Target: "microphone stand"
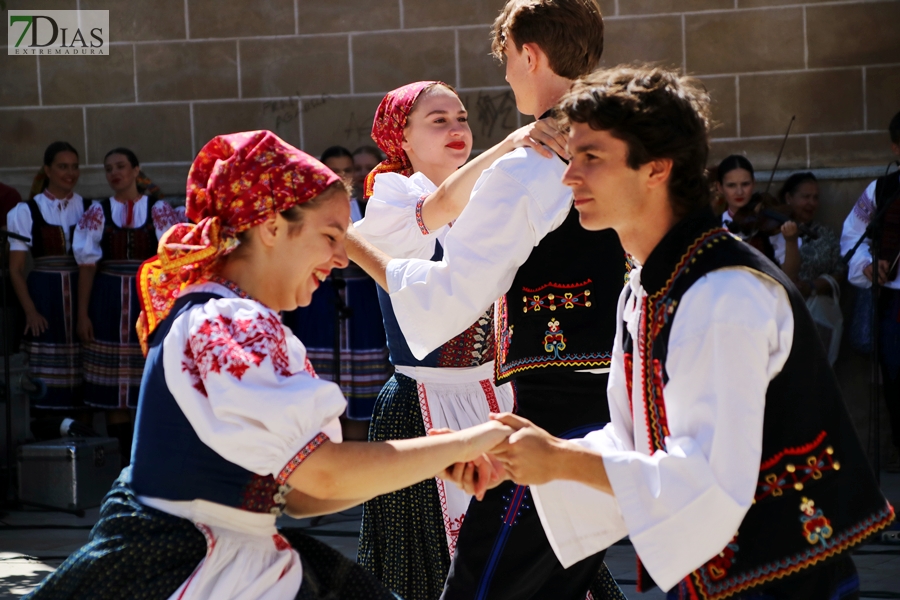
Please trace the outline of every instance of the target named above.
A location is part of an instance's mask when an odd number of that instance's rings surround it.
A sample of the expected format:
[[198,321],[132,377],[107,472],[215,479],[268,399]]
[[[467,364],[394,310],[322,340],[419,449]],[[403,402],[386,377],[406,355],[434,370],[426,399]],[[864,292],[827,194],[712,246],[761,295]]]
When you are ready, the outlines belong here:
[[8,253],[5,249],[7,239],[13,239],[29,243],[32,239],[5,230],[0,228],[0,245],[7,256],[6,264],[2,266],[2,277],[0,277],[0,308],[3,314],[2,326],[3,330],[3,362],[4,376],[3,399],[5,405],[6,465],[6,493],[2,500],[2,506],[15,506],[17,497],[13,474],[14,448],[13,434],[10,353],[10,338],[11,318],[7,298],[7,279],[9,275]]
[[[879,204],[880,199],[876,193],[875,203],[877,210],[870,223],[851,249],[841,259],[847,265],[865,239],[870,239],[870,253],[872,260],[872,313],[871,317],[872,339],[871,376],[869,411],[869,449],[872,453],[872,462],[876,483],[880,486],[881,441],[880,437],[880,403],[882,383],[880,378],[879,347],[880,338],[879,325],[879,302],[882,285],[879,280],[879,265],[884,218],[889,208],[900,196],[900,192]],[[888,171],[894,161],[887,166]]]
[[352,313],[352,309],[347,306],[342,293],[346,288],[346,282],[341,269],[334,269],[331,274],[332,287],[334,293],[333,304],[335,309],[333,341],[333,353],[332,357],[333,367],[333,380],[340,388],[341,382],[341,343],[342,339],[341,330],[342,321],[350,317]]

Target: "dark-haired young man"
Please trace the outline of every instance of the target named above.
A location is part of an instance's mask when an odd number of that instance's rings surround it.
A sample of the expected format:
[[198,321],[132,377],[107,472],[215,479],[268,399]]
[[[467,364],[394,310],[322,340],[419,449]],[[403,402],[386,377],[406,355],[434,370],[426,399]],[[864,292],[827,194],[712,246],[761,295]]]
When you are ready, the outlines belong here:
[[[889,472],[900,472],[900,349],[896,345],[884,342],[896,338],[900,330],[900,325],[895,317],[900,307],[900,273],[893,266],[900,250],[900,201],[893,201],[883,217],[882,247],[878,270],[879,282],[883,286],[879,295],[879,313],[883,316],[881,320],[879,354],[885,402],[889,414],[892,436],[892,449],[884,467]],[[868,185],[844,221],[841,239],[841,253],[845,254],[854,247],[859,237],[865,233],[874,216],[883,205],[900,192],[900,169],[879,178]],[[848,280],[852,285],[862,288],[872,287],[873,261],[870,251],[870,239],[866,238],[848,263]],[[895,158],[900,158],[900,111],[890,121],[888,129],[892,152]]]
[[578,440],[559,440],[514,414],[498,418],[520,430],[494,450],[513,480],[530,485],[546,533],[564,566],[606,547],[628,534],[648,574],[673,598],[856,598],[859,581],[848,550],[891,522],[895,513],[878,489],[840,395],[840,391],[802,297],[777,267],[726,231],[709,210],[704,172],[707,156],[708,95],[697,83],[661,69],[617,69],[594,74],[577,83],[560,104],[571,126],[569,144],[572,159],[563,179],[572,189],[584,228],[615,228],[625,249],[639,262],[621,296],[609,391],[611,424]]
[[[348,243],[349,257],[366,269],[389,292],[395,315],[413,354],[419,359],[464,330],[498,299],[495,320],[495,378],[498,384],[515,380],[518,412],[560,437],[576,436],[601,427],[610,419],[605,393],[615,327],[614,310],[626,274],[625,254],[613,231],[589,232],[580,227],[569,189],[560,182],[566,165],[559,157],[545,158],[530,149],[519,149],[500,158],[480,176],[469,201],[448,208],[422,202],[416,212],[424,234],[458,217],[444,240],[444,257],[442,261],[395,260]],[[526,487],[507,482],[470,505],[457,540],[457,549],[442,596],[445,600],[515,598],[583,600],[589,590],[595,598],[622,598],[598,553],[564,569],[551,551]],[[506,78],[515,94],[518,110],[538,118],[548,114],[575,79],[596,69],[602,52],[603,22],[596,0],[509,0],[493,25],[493,50],[506,64]]]

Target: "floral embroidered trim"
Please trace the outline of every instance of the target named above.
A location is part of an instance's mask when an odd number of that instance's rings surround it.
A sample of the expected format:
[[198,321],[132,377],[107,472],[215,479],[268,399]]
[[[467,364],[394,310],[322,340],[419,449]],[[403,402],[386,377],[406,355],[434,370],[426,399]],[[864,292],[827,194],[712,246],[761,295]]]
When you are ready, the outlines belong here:
[[710,580],[707,573],[701,569],[687,576],[678,586],[679,592],[686,591],[690,597],[705,600],[718,600],[734,596],[751,588],[795,573],[845,551],[861,542],[873,534],[887,527],[894,519],[894,508],[886,503],[883,509],[845,530],[809,547],[805,551],[756,568],[733,578],[727,578],[720,582]]
[[565,292],[561,295],[552,293],[543,296],[534,293],[531,297],[527,296],[523,296],[523,313],[538,312],[545,308],[553,312],[559,308],[568,309],[572,309],[576,307],[590,307],[593,303],[588,299],[591,294],[591,290],[586,289],[577,293]]
[[499,413],[500,409],[494,389],[492,380],[486,379],[479,382],[485,395],[485,396],[490,412],[495,413]]
[[737,538],[738,534],[735,535],[722,551],[708,562],[705,567],[712,579],[717,581],[723,579],[727,574],[728,569],[736,562],[736,556],[739,550],[739,546],[737,543]]
[[824,515],[822,510],[816,508],[814,500],[803,497],[799,508],[802,514],[800,520],[802,524],[803,534],[808,543],[814,545],[820,542],[825,544],[827,539],[831,537],[834,531],[829,520]]
[[566,345],[566,339],[563,331],[560,327],[559,321],[555,319],[551,319],[543,341],[545,352],[554,354],[554,358],[560,359],[559,351],[565,351]]
[[184,221],[170,204],[163,202],[160,204],[154,205],[151,209],[151,214],[155,230],[164,232],[174,225]]
[[415,214],[416,222],[419,228],[423,235],[428,235],[430,232],[425,225],[422,215],[422,210],[425,199],[428,197],[424,195],[417,201],[415,209]]
[[561,289],[574,289],[584,287],[593,283],[591,279],[587,279],[586,281],[572,284],[561,284],[553,282],[547,283],[536,288],[531,288],[523,287],[522,291],[526,293],[538,293],[550,287]]
[[267,311],[248,319],[232,319],[219,315],[203,322],[185,342],[182,370],[188,373],[194,388],[206,397],[207,393],[204,382],[212,372],[220,375],[224,371],[240,381],[248,369],[259,366],[269,356],[276,374],[285,377],[292,376],[284,329],[278,316]]
[[86,231],[100,231],[103,227],[104,216],[102,208],[98,205],[95,204],[90,207],[83,214],[77,225],[78,229]]
[[286,484],[287,480],[293,473],[314,451],[320,447],[322,443],[330,439],[325,433],[320,433],[309,442],[292,458],[288,462],[282,469],[274,480],[280,485]]
[[[822,478],[824,472],[840,470],[841,466],[839,461],[835,460],[833,455],[834,451],[830,445],[824,448],[814,452],[825,440],[826,434],[823,430],[815,441],[802,447],[789,449],[780,452],[761,466],[761,472],[757,492],[754,498],[754,504],[769,496],[780,497],[787,490],[803,491],[805,485],[810,479],[817,480]],[[777,466],[785,456],[806,454],[811,453],[805,459],[801,459],[797,465],[792,462],[785,463],[783,467],[773,472],[767,473],[762,472]]]
[[208,281],[222,285],[243,299],[251,299],[251,296],[244,291],[235,283],[218,275],[214,275],[208,278]]

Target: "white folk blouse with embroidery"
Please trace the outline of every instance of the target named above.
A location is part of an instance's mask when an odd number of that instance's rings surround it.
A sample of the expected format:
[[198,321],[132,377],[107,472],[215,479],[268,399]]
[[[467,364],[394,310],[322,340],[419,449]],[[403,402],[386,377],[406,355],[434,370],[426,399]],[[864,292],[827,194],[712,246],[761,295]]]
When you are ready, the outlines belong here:
[[[95,264],[102,259],[101,242],[105,225],[105,217],[101,204],[95,200],[78,222],[74,233],[73,250],[76,261],[79,265],[88,265]],[[186,221],[183,214],[179,213],[163,200],[159,200],[151,207],[151,216],[158,240],[172,225]],[[131,228],[142,227],[146,221],[149,198],[145,195],[134,203]],[[115,225],[125,228],[126,216],[126,204],[110,197],[110,214]]]
[[427,231],[421,223],[421,207],[424,200],[438,188],[422,173],[416,173],[409,177],[394,173],[381,173],[376,176],[372,195],[367,204],[365,217],[355,224],[357,231],[369,242],[391,257],[403,259],[410,258],[428,260],[434,255],[436,242],[443,240],[450,228],[448,224],[433,232]]
[[540,240],[563,223],[572,205],[572,191],[561,183],[566,164],[556,157],[545,158],[528,148],[519,148],[501,157],[484,171],[476,183],[468,204],[443,240],[444,256],[442,261],[433,262],[426,259],[394,259],[389,262],[386,272],[388,288],[398,322],[414,356],[419,359],[465,330],[501,296],[508,291],[518,269],[527,259]]
[[[336,443],[343,441],[338,417],[347,405],[338,385],[315,377],[303,344],[281,322],[280,315],[254,300],[240,297],[222,284],[210,282],[186,288],[181,294],[209,292],[224,296],[193,307],[176,318],[162,345],[166,384],[200,440],[226,460],[260,475],[272,475],[281,484],[326,438]],[[266,600],[295,597],[302,580],[302,567],[298,553],[275,530],[275,514],[254,513],[201,500],[177,501],[138,497],[143,504],[192,521],[207,535],[208,554],[188,580],[170,597],[183,600],[252,598]]]
[[[669,377],[663,391],[670,434],[666,439],[666,450],[649,454],[649,431],[643,407],[642,386],[635,384],[633,403],[627,394],[622,347],[623,321],[632,337],[637,340],[641,304],[635,302],[644,296],[638,268],[630,274],[631,299],[625,301],[627,287],[619,301],[617,331],[608,390],[612,423],[576,442],[601,454],[615,497],[574,481],[555,481],[531,488],[544,529],[564,568],[607,547],[627,534],[652,578],[666,591],[727,546],[753,502],[761,459],[765,394],[770,381],[781,371],[792,347],[794,319],[786,291],[776,282],[744,270],[726,269],[715,271],[694,284],[683,296],[671,328],[665,367]],[[640,352],[634,351],[633,379],[640,382]]]
[[[82,196],[75,194],[68,200],[52,200],[42,193],[34,198],[45,221],[50,225],[63,226],[67,250],[71,249],[70,227],[77,224],[84,212]],[[7,227],[9,231],[31,238],[33,225],[31,212],[27,204],[23,202],[16,205],[9,213],[7,217]],[[10,239],[10,250],[15,251],[28,251],[32,244],[16,240]]]
[[254,300],[241,298],[220,284],[209,283],[190,288],[181,293],[211,291],[224,296],[193,308],[176,319],[163,343],[166,382],[179,406],[201,440],[225,459],[257,474],[277,477],[305,447],[322,432],[335,442],[342,441],[338,418],[347,404],[338,385],[313,376],[309,371],[305,346],[281,322],[280,315]]

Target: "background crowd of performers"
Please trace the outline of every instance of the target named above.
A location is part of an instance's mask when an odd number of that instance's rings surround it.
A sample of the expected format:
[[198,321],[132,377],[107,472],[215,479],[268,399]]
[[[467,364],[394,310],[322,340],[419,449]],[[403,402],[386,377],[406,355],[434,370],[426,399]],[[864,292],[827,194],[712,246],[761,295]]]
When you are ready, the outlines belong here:
[[[201,522],[178,501],[193,499],[192,490],[171,487],[161,475],[162,435],[184,434],[178,451],[230,464],[227,478],[257,487],[263,507],[227,500],[231,491],[213,481],[205,498],[245,511],[268,512],[266,496],[271,490],[290,509],[286,485],[311,496],[309,480],[300,484],[301,462],[320,447],[330,439],[392,443],[413,438],[433,442],[411,447],[424,457],[402,476],[387,471],[381,483],[357,482],[356,494],[305,511],[324,512],[365,501],[357,562],[367,573],[352,571],[346,583],[323,575],[324,586],[367,589],[373,578],[403,598],[622,598],[598,551],[563,566],[528,486],[507,481],[472,498],[475,471],[492,472],[490,465],[472,463],[438,433],[489,424],[479,441],[502,431],[489,414],[513,412],[559,439],[581,438],[611,421],[606,395],[622,288],[635,264],[612,229],[588,231],[572,203],[572,183],[563,183],[570,153],[552,110],[575,81],[590,74],[599,62],[603,43],[587,44],[588,54],[548,31],[556,27],[587,40],[602,40],[602,20],[594,3],[575,0],[536,16],[509,4],[494,26],[494,52],[505,61],[519,110],[536,120],[470,161],[472,138],[465,108],[452,86],[436,81],[414,82],[387,93],[374,116],[373,147],[327,149],[317,162],[266,132],[220,136],[206,145],[191,170],[186,208],[168,203],[129,148],[113,148],[103,160],[111,197],[89,201],[78,194],[78,150],[62,140],[48,146],[28,201],[0,183],[7,229],[32,240],[9,242],[9,275],[21,315],[21,343],[36,390],[32,416],[66,415],[90,425],[96,408],[105,411],[104,427],[120,442],[124,464],[135,459],[134,474],[118,483],[106,503],[140,513],[148,506],[184,521]],[[733,155],[709,167],[711,205],[719,222],[767,257],[746,259],[752,268],[787,282],[804,302],[837,295],[844,281],[865,290],[876,276],[886,289],[879,299],[882,374],[893,438],[886,469],[900,472],[900,278],[892,257],[873,267],[865,244],[846,266],[841,259],[870,224],[884,191],[871,182],[852,209],[840,235],[816,220],[820,186],[813,172],[793,173],[770,196],[760,190],[749,158]],[[256,418],[273,432],[280,416],[265,399],[272,389],[320,398],[313,415],[284,417],[301,430],[306,453],[279,472],[285,439],[243,424],[238,393],[202,369],[164,372],[163,347],[189,350],[203,311],[230,323],[243,314],[265,323],[273,309],[303,344],[289,347],[283,363],[309,365],[303,381],[283,389],[255,380],[262,403]],[[225,183],[243,188],[249,201],[260,191],[252,175],[261,168],[270,182],[290,167],[310,176],[299,199],[295,187],[273,190],[282,215],[309,201],[309,214],[344,218],[345,208],[315,199],[350,189],[348,218],[357,225],[344,250],[310,268],[317,291],[304,302],[263,301],[249,290],[259,282],[239,269],[268,264],[249,250],[237,252],[206,229],[215,218],[233,224],[237,240],[251,248],[246,234],[275,215],[252,215],[226,203]],[[189,579],[206,542],[173,524],[165,534],[192,546],[162,584],[203,597],[232,577],[244,577],[260,590],[310,589],[309,574],[331,570],[339,559],[303,538],[287,539],[263,558],[247,553],[225,524],[210,534],[224,541],[195,582]],[[194,258],[191,293],[172,306],[173,297],[148,328],[160,328],[146,363],[139,333],[141,264],[165,250],[159,241],[174,227],[224,261],[213,277],[209,259]],[[208,414],[188,414],[183,403],[202,402],[216,387],[240,425],[232,448],[224,425]],[[36,597],[52,597],[69,577],[86,582],[97,565],[78,553]],[[273,585],[262,570],[237,576],[228,564],[242,557],[281,565],[287,582]],[[444,479],[414,476],[449,457],[458,464]],[[900,203],[885,215],[886,237],[900,238]],[[346,406],[314,382],[310,373],[325,381],[339,379]],[[890,150],[900,157],[900,112],[888,125]],[[305,558],[328,556],[300,570],[289,554],[292,546]],[[840,344],[820,327],[832,365]],[[235,158],[230,181],[222,182],[217,164]],[[204,522],[228,521],[229,513],[203,512]],[[266,482],[245,482],[250,471],[271,473]],[[164,398],[149,408],[142,385]],[[268,443],[278,457],[261,456],[257,448]],[[878,185],[900,189],[897,174]],[[142,424],[133,451],[135,410]],[[119,534],[99,528],[98,541]],[[179,376],[191,395],[172,387]],[[172,257],[195,256],[173,246]],[[272,232],[272,248],[287,243]],[[358,471],[372,456],[359,454]]]

